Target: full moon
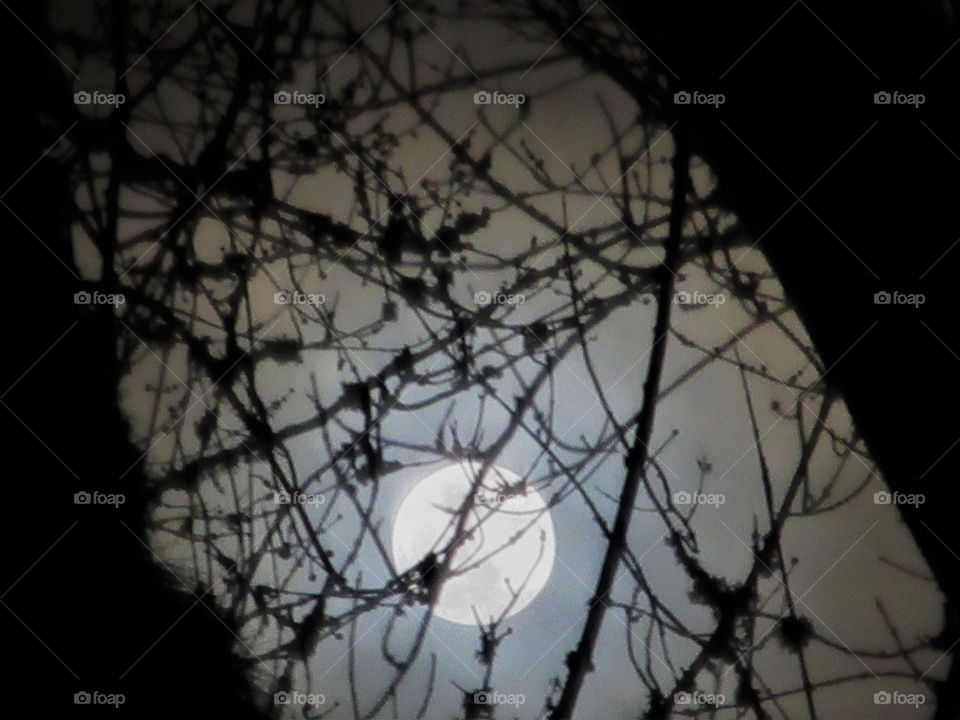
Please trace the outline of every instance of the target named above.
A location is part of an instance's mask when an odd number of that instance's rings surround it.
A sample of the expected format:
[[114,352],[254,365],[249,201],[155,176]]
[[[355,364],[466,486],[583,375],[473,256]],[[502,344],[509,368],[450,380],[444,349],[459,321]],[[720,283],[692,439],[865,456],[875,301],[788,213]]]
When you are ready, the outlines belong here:
[[[475,612],[482,623],[519,612],[539,594],[549,579],[555,559],[555,535],[549,509],[537,491],[522,486],[518,475],[498,466],[491,466],[476,488],[472,510],[468,511],[462,542],[454,553],[452,564],[434,608],[436,616],[455,623],[476,625]],[[480,465],[464,463],[446,467],[421,480],[403,500],[395,517],[392,538],[393,555],[398,571],[402,572],[416,566],[428,553],[442,550],[452,539],[457,519],[457,511],[474,488]]]

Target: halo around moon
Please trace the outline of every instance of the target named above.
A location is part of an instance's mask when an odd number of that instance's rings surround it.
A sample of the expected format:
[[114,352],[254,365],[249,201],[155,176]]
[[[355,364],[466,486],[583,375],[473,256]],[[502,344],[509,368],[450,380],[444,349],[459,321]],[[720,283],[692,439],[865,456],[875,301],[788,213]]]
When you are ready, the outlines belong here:
[[[450,574],[445,580],[434,608],[435,615],[451,622],[476,625],[474,610],[483,624],[500,617],[509,606],[508,617],[522,610],[542,591],[550,576],[555,558],[555,535],[549,509],[540,494],[531,488],[520,488],[521,478],[511,471],[492,465],[476,489],[472,510],[468,511],[463,540],[455,552]],[[456,513],[473,489],[476,475],[481,468],[478,464],[461,463],[447,466],[421,480],[402,501],[394,519],[392,538],[393,557],[398,571],[403,572],[417,565],[428,553],[442,550],[452,539],[457,518]]]

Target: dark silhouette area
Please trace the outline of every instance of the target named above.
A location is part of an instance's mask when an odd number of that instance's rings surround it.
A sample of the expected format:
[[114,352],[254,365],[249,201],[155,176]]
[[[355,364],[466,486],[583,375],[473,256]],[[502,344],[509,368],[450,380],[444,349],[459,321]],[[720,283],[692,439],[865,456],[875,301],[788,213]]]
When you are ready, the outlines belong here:
[[[125,361],[116,355],[118,323],[109,306],[93,307],[73,304],[73,293],[94,287],[79,282],[69,235],[73,201],[56,149],[37,163],[63,131],[52,118],[60,98],[70,96],[55,58],[9,15],[0,22],[3,98],[14,98],[5,114],[5,154],[0,185],[11,190],[2,214],[2,263],[7,300],[1,310],[10,335],[5,345],[4,388],[2,423],[6,460],[0,531],[4,548],[2,627],[3,687],[24,701],[17,712],[25,717],[264,718],[254,705],[247,664],[235,651],[234,629],[201,587],[192,595],[147,549],[145,482],[139,466],[141,452],[130,443],[128,425],[121,415],[117,392]],[[74,704],[74,692],[122,693],[126,700],[120,708]],[[126,502],[118,507],[73,504],[75,492],[124,493]],[[21,17],[42,35],[46,20],[44,3],[10,3]],[[109,272],[97,289],[108,293],[114,280]]]
[[[944,629],[934,644],[946,652],[960,640],[960,527],[955,519],[960,500],[960,357],[960,329],[956,316],[960,253],[954,245],[960,237],[956,208],[960,174],[960,134],[957,127],[959,51],[946,52],[957,39],[957,24],[949,3],[790,3],[783,3],[613,2],[609,5],[655,54],[631,64],[621,46],[596,41],[587,21],[564,36],[563,43],[589,66],[614,78],[638,100],[643,113],[688,126],[694,152],[707,160],[718,178],[717,201],[737,214],[740,225],[736,233],[717,241],[735,256],[758,241],[800,314],[828,371],[824,381],[845,399],[858,427],[892,490],[926,493],[926,504],[900,510],[946,599]],[[960,663],[953,660],[949,677],[939,688],[937,718],[960,718]],[[558,36],[586,8],[535,4],[536,10]],[[673,92],[693,89],[727,96],[721,109],[674,106]],[[874,92],[898,90],[927,96],[921,108],[874,105]],[[920,309],[874,304],[874,293],[895,290],[927,296]]]

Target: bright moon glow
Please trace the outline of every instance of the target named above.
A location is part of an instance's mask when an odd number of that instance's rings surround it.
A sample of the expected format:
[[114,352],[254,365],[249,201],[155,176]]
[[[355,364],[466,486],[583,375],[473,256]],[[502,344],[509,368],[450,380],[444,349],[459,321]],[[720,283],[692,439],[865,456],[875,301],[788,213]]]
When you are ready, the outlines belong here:
[[[519,594],[507,615],[513,615],[531,602],[544,587],[550,575],[555,557],[555,534],[549,510],[538,492],[529,488],[511,494],[511,489],[519,489],[520,476],[493,465],[485,475],[475,495],[474,508],[467,514],[466,537],[455,552],[450,574],[445,581],[434,611],[437,616],[456,623],[475,625],[474,608],[482,623],[499,617],[512,601],[511,589]],[[457,510],[471,491],[479,465],[457,464],[442,469],[419,482],[403,500],[395,518],[392,540],[394,558],[398,571],[405,571],[417,565],[429,552],[442,550],[453,536]]]

